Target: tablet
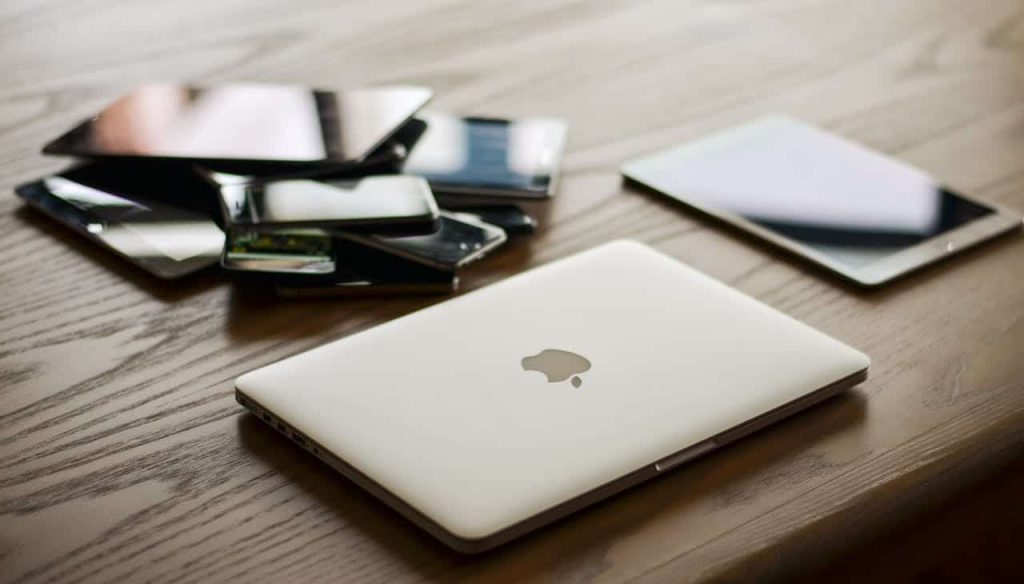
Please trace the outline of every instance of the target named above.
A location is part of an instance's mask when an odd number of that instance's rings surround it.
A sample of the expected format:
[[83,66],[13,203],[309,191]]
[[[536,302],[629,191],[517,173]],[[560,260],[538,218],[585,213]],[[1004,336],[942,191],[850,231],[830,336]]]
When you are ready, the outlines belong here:
[[865,380],[869,359],[858,351],[641,244],[625,241],[607,244],[243,375],[236,382],[238,401],[276,429],[452,547],[465,552],[479,552],[501,544],[642,481],[658,476]]
[[224,233],[210,217],[214,195],[212,187],[186,167],[158,165],[124,165],[113,162],[100,162],[82,165],[16,188],[15,193],[31,206],[90,240],[112,251],[155,276],[166,279],[178,278],[218,263],[224,243]]
[[380,146],[430,100],[433,94],[429,88],[414,86],[387,86],[335,91],[288,85],[254,84],[234,84],[205,87],[165,83],[142,86],[123,96],[99,113],[45,146],[44,153],[92,157],[120,157],[182,159],[200,162],[252,162],[264,165],[289,164],[339,165],[358,162]]
[[622,173],[628,178],[795,253],[857,283],[868,286],[879,285],[983,241],[1020,228],[1021,216],[957,193],[916,168],[796,120],[772,116],[622,165]]

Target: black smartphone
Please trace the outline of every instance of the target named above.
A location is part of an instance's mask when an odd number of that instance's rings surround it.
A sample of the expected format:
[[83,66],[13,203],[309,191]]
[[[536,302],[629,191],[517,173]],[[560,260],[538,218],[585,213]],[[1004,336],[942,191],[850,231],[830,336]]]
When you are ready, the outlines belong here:
[[425,235],[396,237],[367,233],[356,233],[344,231],[335,232],[338,237],[412,261],[435,269],[452,271],[464,265],[481,258],[507,240],[507,236],[503,230],[495,226],[473,220],[461,219],[446,211],[441,211],[439,228],[433,233]]
[[329,228],[405,234],[429,233],[436,230],[440,212],[427,183],[421,178],[398,175],[385,175],[351,179],[325,181],[306,179],[264,179],[210,172],[207,177],[216,184],[225,224],[228,229],[267,230],[298,227]]
[[536,231],[537,224],[534,218],[515,205],[493,205],[487,206],[450,207],[446,209],[454,216],[460,219],[490,224],[500,228],[509,236],[529,235]]
[[119,163],[98,162],[79,166],[16,188],[16,194],[31,206],[93,241],[111,250],[152,274],[165,279],[177,278],[217,263],[224,244],[224,233],[213,220],[210,208],[215,194],[207,183],[186,167],[155,165],[126,165]]
[[545,199],[554,194],[567,135],[567,125],[563,120],[548,118],[500,119],[476,117],[462,117],[437,113],[427,113],[417,116],[427,124],[427,130],[405,161],[404,173],[425,177],[443,205],[449,200],[471,199],[490,202],[499,202],[511,199]]
[[337,266],[335,272],[329,277],[280,279],[274,284],[277,295],[288,298],[311,298],[345,296],[440,294],[451,293],[457,289],[459,279],[453,271],[435,269],[380,251],[342,240],[336,240],[334,249]]
[[380,146],[433,97],[430,88],[413,86],[388,86],[335,91],[288,85],[239,84],[205,87],[175,84],[152,84],[140,87],[123,96],[99,113],[45,146],[44,153],[91,157],[151,158],[243,164],[332,166],[359,163]]

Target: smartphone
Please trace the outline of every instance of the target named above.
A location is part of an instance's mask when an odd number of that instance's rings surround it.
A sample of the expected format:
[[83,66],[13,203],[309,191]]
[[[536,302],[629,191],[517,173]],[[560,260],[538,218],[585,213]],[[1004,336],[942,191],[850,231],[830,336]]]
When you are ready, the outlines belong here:
[[436,229],[440,211],[427,184],[422,178],[397,175],[374,176],[352,179],[324,181],[305,179],[276,179],[266,180],[221,173],[209,173],[209,177],[216,183],[225,223],[229,229],[263,230],[296,227],[339,228],[391,233],[429,233]]
[[103,157],[153,158],[212,162],[324,166],[359,163],[380,146],[433,97],[432,89],[415,86],[389,86],[335,91],[288,85],[236,84],[208,87],[174,84],[152,84],[140,87],[118,99],[102,111],[44,147],[44,153],[98,158]]
[[441,294],[454,292],[457,288],[459,279],[453,271],[436,269],[345,240],[336,240],[335,253],[337,268],[331,277],[310,279],[292,278],[278,281],[275,285],[276,294],[288,298],[311,298],[345,296],[384,295]]
[[396,237],[339,231],[335,234],[340,238],[355,242],[370,248],[384,251],[410,261],[422,264],[435,269],[452,271],[473,261],[480,259],[507,240],[507,236],[502,229],[485,223],[459,218],[448,212],[442,211],[440,215],[440,225],[436,232],[426,235]]
[[536,231],[537,225],[535,219],[526,213],[519,207],[515,205],[493,205],[489,206],[475,206],[448,208],[449,212],[456,218],[473,222],[483,222],[500,228],[509,236],[529,235]]
[[860,285],[871,286],[882,284],[973,245],[1021,228],[1021,214],[1002,210],[950,190],[919,169],[799,121],[775,115],[625,164],[621,171],[628,178],[811,261]]
[[262,231],[235,230],[227,232],[221,264],[224,269],[241,274],[282,277],[289,275],[333,277],[336,268],[333,238],[323,230],[315,229],[292,229],[294,230]]
[[99,162],[79,166],[16,188],[15,193],[31,206],[89,239],[105,247],[155,276],[166,279],[178,278],[218,263],[224,243],[224,233],[211,218],[210,207],[214,194],[206,182],[186,169],[155,166],[129,167],[116,163]]
[[427,113],[417,117],[427,123],[426,131],[404,163],[404,173],[426,178],[441,201],[471,199],[496,203],[513,199],[546,199],[554,194],[567,136],[567,125],[563,120],[548,118],[501,119],[476,117],[462,117],[438,113]]

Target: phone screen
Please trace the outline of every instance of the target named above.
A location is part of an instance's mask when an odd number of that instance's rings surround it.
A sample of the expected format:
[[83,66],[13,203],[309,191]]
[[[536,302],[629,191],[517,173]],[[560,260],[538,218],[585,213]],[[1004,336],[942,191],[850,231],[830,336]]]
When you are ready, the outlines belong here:
[[480,258],[489,251],[506,241],[507,237],[503,230],[497,227],[483,223],[457,218],[449,212],[441,212],[440,227],[433,233],[425,235],[396,237],[338,232],[339,237],[370,247],[397,255],[403,258],[440,269],[452,270]]
[[627,176],[698,208],[728,212],[797,242],[850,267],[863,267],[982,217],[993,214],[994,210],[950,191],[918,169],[808,125],[784,118],[768,118],[624,165],[623,171]]
[[406,229],[422,232],[432,230],[435,226],[439,212],[430,188],[424,180],[416,177],[382,175],[349,180],[323,181],[304,179],[264,180],[248,180],[243,177],[226,178],[224,174],[212,173],[214,180],[220,184],[219,191],[226,222],[233,227],[263,227],[278,228],[288,226],[350,227],[359,226],[368,229],[397,229],[396,224],[405,224]]
[[469,117],[462,118],[444,114],[429,113],[419,116],[427,125],[426,131],[405,162],[404,173],[425,177],[437,193],[500,194],[512,197],[542,198],[551,195],[567,133],[565,123],[557,119],[537,118],[510,120]]

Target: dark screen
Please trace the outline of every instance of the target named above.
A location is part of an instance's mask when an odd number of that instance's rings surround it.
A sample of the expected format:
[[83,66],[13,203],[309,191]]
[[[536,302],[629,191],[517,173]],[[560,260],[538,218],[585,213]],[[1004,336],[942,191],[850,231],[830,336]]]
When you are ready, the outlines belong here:
[[338,233],[343,237],[362,244],[401,255],[406,258],[435,266],[453,269],[470,260],[478,257],[485,251],[506,239],[504,232],[499,228],[481,223],[473,223],[458,219],[450,214],[442,212],[439,228],[433,233],[425,235],[398,237],[389,237],[348,233]]
[[519,235],[527,235],[533,233],[537,227],[536,221],[519,207],[512,205],[491,205],[487,206],[469,206],[450,209],[451,213],[457,218],[479,223],[483,222],[501,228],[508,236]]
[[937,187],[930,203],[935,219],[920,229],[906,230],[890,230],[865,228],[857,226],[843,227],[830,224],[826,225],[747,216],[748,220],[768,228],[852,266],[859,266],[871,264],[901,250],[918,244],[983,216],[991,214],[993,210],[962,197],[944,188]]
[[282,85],[232,85],[204,88],[170,84],[146,85],[122,97],[98,114],[46,146],[44,152],[85,156],[115,156],[173,158],[200,161],[245,161],[295,163],[351,162],[364,158],[400,127],[431,98],[432,92],[427,88],[411,86],[386,87],[337,92]]
[[175,278],[215,263],[219,260],[224,240],[223,232],[209,217],[213,194],[210,185],[195,175],[181,169],[163,169],[156,166],[128,167],[113,163],[96,163],[82,166],[17,188],[16,193],[32,206],[97,242],[106,246],[154,274],[164,278]]

